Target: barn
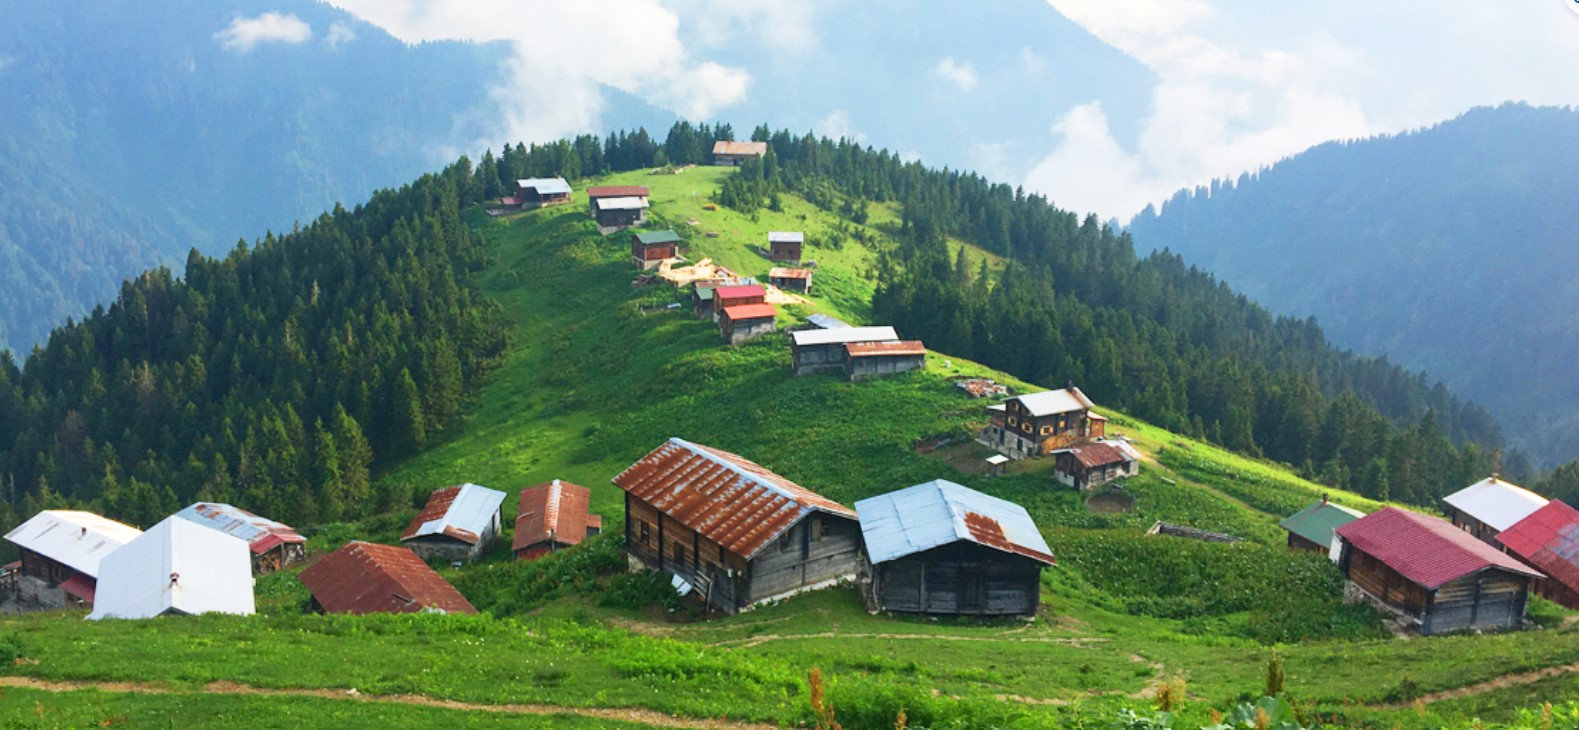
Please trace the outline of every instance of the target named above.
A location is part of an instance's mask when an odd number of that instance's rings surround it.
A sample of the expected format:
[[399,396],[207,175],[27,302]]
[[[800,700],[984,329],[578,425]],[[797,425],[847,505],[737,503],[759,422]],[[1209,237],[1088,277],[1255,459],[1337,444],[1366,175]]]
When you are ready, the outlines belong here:
[[1508,551],[1548,577],[1534,581],[1533,587],[1537,594],[1571,609],[1579,610],[1579,511],[1559,500],[1553,500],[1524,519],[1498,534],[1496,539]]
[[800,268],[774,267],[769,271],[768,280],[770,284],[783,290],[799,292],[805,294],[810,294],[813,276],[812,270]]
[[245,541],[251,553],[254,574],[262,575],[305,561],[305,539],[291,527],[223,503],[196,503],[178,512],[176,516]]
[[140,530],[92,513],[68,510],[47,510],[39,513],[8,533],[4,538],[21,549],[19,592],[23,602],[46,609],[93,604],[102,560],[142,534]]
[[980,440],[983,444],[1015,459],[1038,458],[1070,445],[1091,439],[1101,439],[1105,434],[1106,419],[1093,411],[1096,404],[1077,388],[1072,385],[1063,389],[1015,396],[1004,402],[1002,409],[989,409],[989,423]]
[[1507,481],[1494,474],[1488,478],[1443,498],[1452,522],[1488,544],[1496,545],[1495,536],[1502,532],[1547,504],[1548,499]]
[[477,613],[476,609],[451,585],[408,548],[354,541],[320,559],[301,573],[299,579],[311,593],[313,611],[323,613],[369,614],[374,613]]
[[898,342],[898,334],[892,326],[874,326],[854,327],[844,326],[823,329],[798,330],[791,333],[792,372],[796,375],[803,375],[826,370],[843,370],[846,362],[845,344],[871,342]]
[[770,304],[744,304],[725,307],[720,318],[720,332],[724,341],[732,345],[737,345],[764,334],[776,331],[776,308]]
[[1320,553],[1329,556],[1335,563],[1339,558],[1339,550],[1333,538],[1336,529],[1364,516],[1363,512],[1333,503],[1324,494],[1321,499],[1278,523],[1287,533],[1287,545],[1290,549]]
[[645,186],[600,186],[588,188],[589,212],[597,224],[599,231],[605,235],[614,231],[645,224],[650,190]]
[[552,178],[543,178],[521,179],[516,181],[516,200],[520,205],[537,207],[569,203],[571,199],[572,188],[562,176]]
[[1141,455],[1131,444],[1121,440],[1099,440],[1052,450],[1049,455],[1054,456],[1054,478],[1059,482],[1083,492],[1087,492],[1114,481],[1134,477],[1138,472]]
[[714,166],[729,166],[738,167],[748,159],[764,157],[767,151],[767,142],[720,140],[715,142],[712,151]]
[[854,381],[875,377],[896,374],[922,368],[925,364],[926,349],[921,341],[900,341],[896,342],[853,342],[845,344],[845,372],[849,380]]
[[255,613],[252,552],[246,541],[179,516],[170,516],[102,560],[94,610],[87,618],[147,619],[167,615],[195,615],[209,613],[248,615]]
[[673,437],[613,479],[613,483],[626,492],[625,539],[632,567],[650,569],[672,575],[679,591],[696,594],[709,607],[733,613],[770,601],[854,579],[860,569],[860,531],[855,512],[737,455]]
[[1446,521],[1389,506],[1334,530],[1340,544],[1338,565],[1346,577],[1345,601],[1366,601],[1401,618],[1426,635],[1473,629],[1486,630],[1513,629],[1522,626],[1531,581],[1545,576]]
[[868,597],[883,611],[930,614],[992,616],[1034,616],[1039,602],[1041,568],[1055,564],[1051,550],[1023,507],[946,480],[936,480],[855,503],[869,565]]
[[631,248],[633,264],[644,270],[656,268],[665,260],[676,258],[681,237],[673,230],[636,233],[632,237]]
[[425,560],[472,561],[481,555],[500,532],[500,508],[506,496],[503,492],[468,483],[432,491],[426,505],[411,522],[401,536],[401,542]]
[[768,233],[769,257],[772,261],[797,263],[801,261],[804,242],[804,232],[786,232],[776,231]]
[[602,520],[599,515],[589,513],[590,490],[585,487],[556,479],[551,482],[523,490],[519,497],[512,550],[518,559],[530,560],[579,544],[586,538],[601,532]]

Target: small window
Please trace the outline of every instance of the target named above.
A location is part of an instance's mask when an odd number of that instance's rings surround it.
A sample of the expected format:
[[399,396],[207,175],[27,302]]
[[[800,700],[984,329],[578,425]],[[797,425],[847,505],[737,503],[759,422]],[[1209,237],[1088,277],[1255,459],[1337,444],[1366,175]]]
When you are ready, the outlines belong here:
[[1051,426],[1044,426],[1041,430],[1041,434],[1046,435],[1051,434],[1053,430]]
[[639,542],[642,544],[648,544],[650,541],[650,528],[648,523],[640,522],[639,525]]
[[674,560],[677,565],[684,565],[686,562],[686,550],[684,545],[680,543],[675,543],[674,548]]
[[1008,416],[1008,424],[1013,427],[1018,425],[1018,421],[1017,417],[1013,416]]
[[1033,428],[1031,422],[1023,422],[1021,425],[1022,431],[1028,434],[1033,432]]

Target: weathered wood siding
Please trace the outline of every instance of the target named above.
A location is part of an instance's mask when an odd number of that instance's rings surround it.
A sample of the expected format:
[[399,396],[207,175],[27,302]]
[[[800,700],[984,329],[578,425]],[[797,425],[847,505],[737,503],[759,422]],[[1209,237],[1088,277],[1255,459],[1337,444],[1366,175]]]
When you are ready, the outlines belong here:
[[924,367],[925,361],[924,355],[886,355],[851,358],[846,362],[846,374],[853,381],[865,378],[896,374]]
[[806,587],[832,580],[854,577],[859,571],[861,563],[861,539],[859,525],[855,520],[818,512],[808,515],[786,532],[776,543],[765,548],[751,563],[746,604],[752,604],[784,595]]
[[762,335],[775,331],[776,322],[773,318],[750,319],[738,321],[728,320],[726,317],[721,326],[721,331],[724,341],[732,345],[738,345]]
[[770,245],[770,256],[772,260],[779,261],[800,262],[802,255],[802,244],[790,242],[772,242]]
[[844,369],[846,352],[844,343],[836,343],[798,346],[792,342],[792,369],[797,376],[827,370]]
[[626,494],[626,526],[627,552],[650,568],[678,575],[695,586],[701,598],[717,609],[733,612],[741,608],[750,566],[746,559],[728,551],[718,544],[646,503]]
[[1291,531],[1288,534],[1287,546],[1291,549],[1320,553],[1326,555],[1329,551],[1329,546],[1322,546]]
[[1497,569],[1489,569],[1446,584],[1437,589],[1426,613],[1422,617],[1421,633],[1427,635],[1469,629],[1498,630],[1521,627],[1527,601],[1528,578]]
[[1363,590],[1390,606],[1419,618],[1427,608],[1430,598],[1430,592],[1406,578],[1378,559],[1349,545],[1345,548],[1340,567],[1350,581]]
[[1456,526],[1464,529],[1477,538],[1501,550],[1501,544],[1494,540],[1499,531],[1467,514],[1455,508],[1452,511],[1452,523]]
[[879,607],[885,611],[953,615],[1034,615],[1038,605],[1040,588],[1040,564],[1033,560],[965,542],[957,542],[873,567],[874,591]]

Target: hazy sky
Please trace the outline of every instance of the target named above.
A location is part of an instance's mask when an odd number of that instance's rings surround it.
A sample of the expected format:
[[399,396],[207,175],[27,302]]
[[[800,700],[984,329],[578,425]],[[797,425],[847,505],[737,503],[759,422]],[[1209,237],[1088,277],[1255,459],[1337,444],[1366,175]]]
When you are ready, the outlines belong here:
[[[1441,0],[1435,3],[1346,0],[1294,3],[1259,0],[1048,0],[1056,9],[1153,70],[1159,78],[1139,138],[1127,146],[1113,139],[1105,111],[1096,102],[1046,112],[1056,143],[1040,159],[1025,160],[1012,181],[1049,194],[1063,207],[1125,218],[1179,188],[1254,169],[1323,141],[1407,130],[1453,117],[1471,107],[1514,100],[1553,105],[1579,105],[1579,17],[1574,0]],[[711,61],[706,47],[685,47],[680,27],[704,30],[687,36],[706,39],[710,34],[765,34],[763,45],[816,47],[819,18],[847,0],[601,0],[597,2],[532,2],[528,0],[330,0],[406,41],[460,39],[513,41],[515,52],[509,80],[493,93],[518,113],[502,120],[498,140],[544,140],[601,127],[598,84],[612,85],[698,121],[716,117],[744,99],[753,81],[748,70]],[[957,61],[935,71],[956,84],[973,85],[979,70]],[[992,168],[986,161],[952,160],[950,164]],[[1057,171],[1084,170],[1077,180]],[[276,21],[269,30],[290,32]]]

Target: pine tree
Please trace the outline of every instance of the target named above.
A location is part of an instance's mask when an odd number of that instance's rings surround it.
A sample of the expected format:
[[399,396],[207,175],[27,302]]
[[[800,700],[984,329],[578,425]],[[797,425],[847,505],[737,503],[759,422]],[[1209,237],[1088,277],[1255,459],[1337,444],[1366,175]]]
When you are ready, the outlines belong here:
[[421,397],[409,370],[403,367],[395,381],[391,414],[394,420],[392,444],[398,454],[405,455],[416,451],[426,440],[427,435]]

